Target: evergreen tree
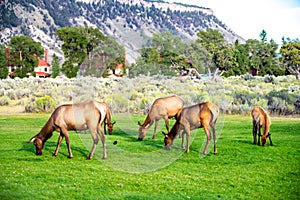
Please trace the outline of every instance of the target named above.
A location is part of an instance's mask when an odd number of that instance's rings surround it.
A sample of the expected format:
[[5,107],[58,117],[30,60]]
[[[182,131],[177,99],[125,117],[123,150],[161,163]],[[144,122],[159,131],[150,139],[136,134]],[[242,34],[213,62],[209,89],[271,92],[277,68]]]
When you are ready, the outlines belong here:
[[60,67],[59,63],[58,58],[55,53],[53,56],[51,66],[52,64],[52,77],[55,78],[59,75],[60,71]]
[[5,79],[8,75],[8,67],[6,63],[7,58],[6,57],[6,49],[4,45],[0,45],[0,79]]
[[208,72],[214,71],[216,72],[221,70],[221,74],[225,73],[226,76],[230,75],[229,73],[230,69],[234,64],[235,66],[235,61],[233,55],[233,48],[227,44],[226,40],[225,39],[221,33],[216,30],[210,29],[206,29],[205,31],[201,31],[197,34],[198,38],[196,41],[205,49],[207,53],[206,62],[208,65],[204,67],[206,67]]
[[287,41],[287,42],[283,40],[283,44],[280,49],[280,55],[281,53],[280,61],[282,66],[286,69],[288,73],[294,74],[296,76],[297,80],[300,80],[300,41],[298,40],[290,41],[292,40]]
[[170,32],[166,31],[167,32],[153,34],[150,45],[140,50],[141,56],[137,61],[137,65],[130,69],[132,71],[131,75],[142,74],[146,75],[149,73],[152,75],[158,74],[169,75],[175,75],[176,71],[170,66],[174,64],[179,65],[183,67],[187,67],[187,63],[185,55],[185,50],[189,46],[187,45],[177,37],[171,34]]
[[248,73],[249,73],[249,66],[250,64],[249,55],[245,44],[240,44],[237,39],[234,45],[234,51],[233,56],[236,62],[236,65],[232,66],[231,70],[230,75],[242,75]]
[[263,30],[260,34],[261,39],[259,40],[255,40],[251,39],[246,41],[246,46],[248,50],[250,57],[250,68],[252,72],[253,75],[259,75],[263,76],[267,74],[272,75],[276,75],[276,76],[285,74],[282,68],[280,68],[279,62],[276,51],[278,48],[278,44],[277,44],[271,39],[268,43],[267,39],[267,35],[266,31]]
[[40,56],[44,54],[44,51],[41,45],[41,43],[33,41],[29,36],[15,36],[10,39],[9,47],[10,53],[10,62],[14,63],[15,66],[19,66],[16,71],[15,76],[23,78],[24,77],[28,76],[29,74],[35,76],[34,69],[34,68],[38,66],[38,61],[37,56],[42,57]]
[[65,59],[65,61],[62,66],[61,71],[69,78],[76,77],[78,71],[80,67],[87,55],[86,56],[86,51],[88,42],[87,38],[81,33],[80,32],[78,28],[74,27],[66,27],[58,29],[56,33],[63,42],[62,49],[64,53]]

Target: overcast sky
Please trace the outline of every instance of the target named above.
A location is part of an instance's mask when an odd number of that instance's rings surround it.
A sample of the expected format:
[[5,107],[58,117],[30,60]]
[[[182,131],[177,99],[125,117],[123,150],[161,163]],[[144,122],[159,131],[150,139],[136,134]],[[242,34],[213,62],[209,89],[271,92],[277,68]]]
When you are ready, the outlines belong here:
[[273,39],[279,44],[281,43],[281,37],[289,37],[292,39],[300,38],[300,0],[166,0],[170,2],[177,2],[211,8],[214,12],[215,16],[224,23],[236,33],[245,39],[259,39],[260,32],[264,29],[267,33],[268,40]]

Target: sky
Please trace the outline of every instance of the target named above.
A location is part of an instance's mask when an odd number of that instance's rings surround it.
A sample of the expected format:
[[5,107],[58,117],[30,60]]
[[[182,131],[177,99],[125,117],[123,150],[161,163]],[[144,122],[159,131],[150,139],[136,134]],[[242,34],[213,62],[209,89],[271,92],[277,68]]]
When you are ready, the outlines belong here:
[[247,40],[250,39],[260,39],[259,35],[262,30],[266,30],[268,42],[272,38],[277,44],[281,44],[282,37],[294,39],[299,38],[300,40],[300,0],[165,0],[169,2],[178,2],[191,5],[195,5],[210,8],[214,11],[215,16],[237,34]]

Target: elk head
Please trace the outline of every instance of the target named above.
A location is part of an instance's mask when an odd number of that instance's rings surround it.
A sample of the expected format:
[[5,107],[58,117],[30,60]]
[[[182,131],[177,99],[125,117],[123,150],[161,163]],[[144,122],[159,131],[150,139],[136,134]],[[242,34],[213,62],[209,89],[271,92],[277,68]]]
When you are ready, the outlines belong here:
[[164,132],[161,133],[165,136],[164,141],[165,145],[164,150],[170,150],[171,148],[171,144],[172,146],[173,140],[168,136],[169,135]]
[[267,137],[268,138],[271,134],[269,133],[267,134],[265,134],[261,136],[262,142],[262,146],[266,146]]
[[146,135],[147,132],[150,126],[150,124],[148,124],[145,126],[143,125],[138,121],[139,128],[138,133],[139,134],[138,139],[139,141],[143,140]]
[[29,143],[33,142],[36,148],[36,155],[42,155],[42,151],[44,147],[44,144],[42,140],[38,138],[34,137],[32,138],[27,142]]
[[110,135],[112,135],[113,127],[116,122],[112,122],[114,123],[107,123],[108,129],[109,136]]

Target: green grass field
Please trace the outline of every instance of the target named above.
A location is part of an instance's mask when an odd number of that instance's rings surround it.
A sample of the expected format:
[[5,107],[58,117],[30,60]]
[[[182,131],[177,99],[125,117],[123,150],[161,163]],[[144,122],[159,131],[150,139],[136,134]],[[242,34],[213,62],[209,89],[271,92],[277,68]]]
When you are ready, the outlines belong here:
[[[58,137],[57,132],[47,142],[42,156],[36,156],[34,145],[25,142],[37,133],[49,118],[50,114],[22,114],[18,115],[0,115],[0,157],[1,161],[0,170],[0,199],[143,199],[262,199],[300,199],[300,118],[272,118],[271,132],[274,146],[269,146],[269,140],[266,147],[257,146],[252,144],[252,130],[250,116],[221,116],[218,125],[218,155],[214,155],[211,148],[207,156],[200,155],[205,141],[205,135],[202,128],[192,132],[192,143],[189,154],[183,153],[180,147],[180,139],[176,139],[171,151],[163,151],[163,136],[160,131],[165,129],[162,120],[156,140],[152,140],[153,126],[149,131],[144,141],[137,141],[138,120],[143,120],[145,116],[132,116],[120,115],[114,116],[117,122],[112,136],[106,136],[108,158],[105,161],[101,160],[102,154],[102,145],[100,141],[94,157],[91,161],[85,160],[91,148],[92,140],[89,134],[70,132],[71,146],[74,158],[69,160],[65,142],[63,142],[57,157],[52,157]],[[113,141],[118,141],[118,145],[113,145]]]

